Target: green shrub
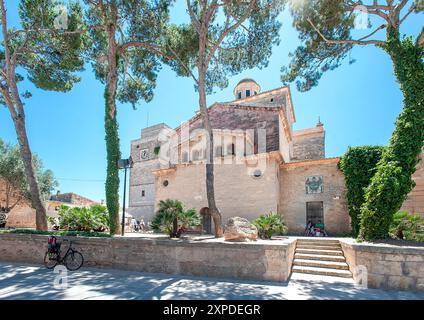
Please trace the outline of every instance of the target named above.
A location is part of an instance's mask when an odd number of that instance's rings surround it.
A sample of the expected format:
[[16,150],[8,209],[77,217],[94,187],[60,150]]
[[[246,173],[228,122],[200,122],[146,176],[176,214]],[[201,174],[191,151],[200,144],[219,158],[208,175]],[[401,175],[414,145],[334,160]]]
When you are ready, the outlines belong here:
[[6,225],[7,219],[7,213],[3,212],[0,211],[0,228],[2,228]]
[[183,205],[180,201],[176,200],[166,199],[168,200],[160,200],[159,207],[152,221],[151,225],[152,229],[156,232],[163,232],[167,234],[171,237],[175,237],[179,238],[188,228],[198,226],[200,225],[200,218],[198,214],[195,209],[190,209],[186,210]]
[[269,214],[261,215],[252,222],[258,228],[258,234],[261,239],[270,239],[273,235],[278,234],[283,234],[287,232],[287,227],[284,223],[282,217],[278,213],[270,212]]
[[420,241],[424,241],[424,218],[419,214],[410,214],[407,212],[397,212],[393,217],[393,221],[391,225],[389,233],[391,237],[399,239],[407,240]]
[[75,231],[42,231],[31,229],[13,229],[9,230],[1,230],[0,233],[6,234],[10,233],[11,234],[26,234],[47,235],[68,236],[74,236],[95,237],[110,237],[111,235],[107,233],[97,232]]
[[57,222],[56,218],[49,216],[47,218],[47,222],[51,225],[55,225]]
[[60,229],[71,231],[84,231],[88,232],[93,231],[98,232],[102,232],[106,230],[108,226],[108,220],[109,218],[107,210],[105,206],[97,205],[88,208],[82,207],[73,207],[73,208],[63,205],[59,207],[59,223]]
[[364,202],[364,196],[366,187],[368,186],[374,174],[375,174],[376,166],[381,157],[384,147],[380,146],[361,146],[357,147],[349,147],[348,151],[342,156],[338,165],[344,174],[346,185],[349,214],[351,218],[351,223],[352,233],[354,237],[358,237],[360,226],[360,219],[361,207]]

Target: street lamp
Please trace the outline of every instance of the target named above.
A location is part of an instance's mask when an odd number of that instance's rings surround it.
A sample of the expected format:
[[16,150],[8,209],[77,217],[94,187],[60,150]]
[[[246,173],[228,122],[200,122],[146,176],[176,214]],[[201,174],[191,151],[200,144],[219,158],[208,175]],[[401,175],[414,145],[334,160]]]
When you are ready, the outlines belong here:
[[126,191],[127,169],[132,168],[133,164],[133,162],[131,156],[127,159],[122,159],[118,160],[118,168],[120,169],[124,169],[124,186],[123,203],[122,222],[122,230],[121,235],[124,236],[125,220],[125,209],[126,195]]

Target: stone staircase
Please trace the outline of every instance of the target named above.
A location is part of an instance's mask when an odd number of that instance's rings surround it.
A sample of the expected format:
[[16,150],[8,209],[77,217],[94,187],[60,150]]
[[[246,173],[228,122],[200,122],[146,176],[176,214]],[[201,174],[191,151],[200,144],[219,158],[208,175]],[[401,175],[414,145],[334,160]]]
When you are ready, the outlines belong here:
[[299,273],[325,276],[329,276],[347,278],[353,278],[345,258],[339,241],[335,240],[318,238],[301,238],[297,240],[294,258],[292,268],[292,273]]

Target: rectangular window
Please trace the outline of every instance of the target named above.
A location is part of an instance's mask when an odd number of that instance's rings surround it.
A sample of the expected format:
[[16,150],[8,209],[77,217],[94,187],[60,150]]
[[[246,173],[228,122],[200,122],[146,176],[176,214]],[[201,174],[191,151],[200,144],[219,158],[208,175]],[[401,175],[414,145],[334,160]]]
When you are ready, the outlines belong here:
[[145,190],[142,190],[142,197],[145,197]]
[[188,152],[183,152],[182,155],[182,163],[187,163],[189,161],[188,156]]
[[246,90],[246,97],[249,97],[251,95],[250,90]]
[[241,99],[242,97],[242,92],[238,92],[238,99]]
[[235,144],[233,143],[228,145],[227,146],[227,155],[235,155]]
[[222,155],[222,146],[218,146],[216,147],[215,148],[215,156],[217,157],[221,157]]

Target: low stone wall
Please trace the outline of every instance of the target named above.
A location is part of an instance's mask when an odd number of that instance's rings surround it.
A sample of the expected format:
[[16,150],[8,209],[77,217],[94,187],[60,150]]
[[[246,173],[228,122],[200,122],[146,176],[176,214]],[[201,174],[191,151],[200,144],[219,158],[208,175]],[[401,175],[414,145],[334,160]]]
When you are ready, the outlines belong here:
[[404,247],[386,244],[362,243],[358,243],[351,239],[340,240],[347,262],[355,280],[361,275],[355,273],[356,267],[365,266],[368,276],[368,286],[371,288],[377,288],[407,290],[415,290],[424,291],[424,247]]
[[[290,274],[292,260],[295,248],[295,239],[264,241],[245,243],[233,243],[214,240],[195,241],[146,238],[106,238],[66,237],[74,242],[74,247],[84,255],[85,266],[106,267],[147,272],[235,278],[274,281],[286,281]],[[47,247],[47,236],[36,235],[0,234],[0,261],[15,261],[41,264]],[[66,242],[61,246],[66,250],[67,246]]]

